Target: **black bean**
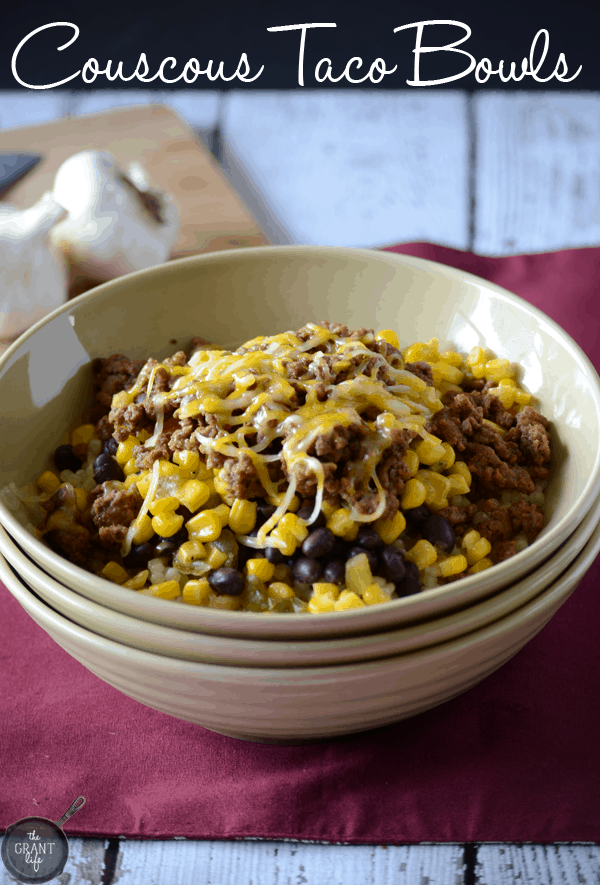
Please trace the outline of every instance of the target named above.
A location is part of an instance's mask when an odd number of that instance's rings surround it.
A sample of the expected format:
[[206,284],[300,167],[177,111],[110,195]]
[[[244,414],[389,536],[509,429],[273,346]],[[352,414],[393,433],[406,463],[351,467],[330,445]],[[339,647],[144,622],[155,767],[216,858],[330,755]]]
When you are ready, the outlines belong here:
[[328,528],[319,528],[310,532],[310,533],[304,541],[302,545],[302,551],[305,556],[314,559],[327,555],[333,550],[336,542],[336,537]]
[[355,544],[366,549],[373,550],[379,550],[383,546],[383,542],[377,531],[370,526],[361,526],[355,540]]
[[141,544],[132,546],[129,553],[123,558],[123,562],[126,568],[131,569],[141,569],[146,567],[149,560],[156,556],[154,545],[147,542]]
[[424,537],[427,540],[433,545],[437,546],[445,552],[448,553],[453,549],[455,541],[455,533],[453,528],[446,518],[438,514],[431,514],[421,530]]
[[177,515],[181,515],[184,521],[184,525],[188,520],[192,518],[193,514],[188,508],[183,505],[179,505],[176,511]]
[[209,584],[214,591],[219,595],[238,596],[243,592],[245,584],[243,575],[238,570],[228,567],[222,567],[209,574],[208,578]]
[[69,470],[75,472],[81,468],[83,462],[80,458],[76,456],[71,445],[62,445],[57,448],[54,453],[54,461],[58,471]]
[[239,544],[238,547],[237,566],[239,570],[243,569],[249,559],[256,558],[256,551],[253,549],[243,545]]
[[348,556],[348,552],[354,544],[351,542],[346,541],[341,538],[336,538],[335,544],[329,556],[329,559],[340,559],[345,560]]
[[257,515],[255,528],[259,528],[272,516],[276,509],[274,506],[263,503],[259,503],[257,506]]
[[326,582],[341,585],[345,584],[345,561],[338,559],[334,560],[330,560],[325,566],[323,570],[323,580]]
[[[306,521],[311,517],[314,507],[314,503],[304,505],[297,511],[296,515],[301,519]],[[321,511],[316,520],[311,525],[311,529],[314,530],[325,526],[326,522],[326,517]]]
[[301,583],[311,584],[317,582],[321,577],[322,571],[321,564],[314,559],[303,557],[299,557],[294,564],[292,568],[292,572],[295,579]]
[[363,554],[367,556],[370,568],[372,574],[375,575],[379,566],[379,560],[377,554],[372,550],[358,546],[350,547],[347,557],[349,559],[355,556]]
[[409,528],[419,532],[422,526],[430,516],[431,512],[427,506],[423,504],[418,507],[409,509],[403,511],[405,517]]
[[270,546],[265,548],[265,556],[268,561],[273,564],[277,565],[285,562],[286,558],[278,548]]
[[158,535],[154,546],[160,546],[160,550],[156,552],[161,556],[171,556],[184,543],[189,539],[188,533],[184,526],[173,535],[167,538],[163,538]]
[[402,554],[397,549],[388,544],[381,553],[381,558],[385,576],[387,580],[395,584],[401,583],[405,576],[406,565]]
[[395,588],[398,597],[406,597],[420,592],[421,588],[419,575],[419,571],[416,565],[409,561],[405,561],[405,574],[403,580],[396,584]]
[[116,455],[118,447],[118,441],[111,437],[106,441],[105,441],[102,447],[102,453],[112,455]]
[[93,465],[94,477],[95,482],[99,484],[111,480],[124,481],[124,476],[123,470],[115,459],[106,453],[101,453],[95,460]]

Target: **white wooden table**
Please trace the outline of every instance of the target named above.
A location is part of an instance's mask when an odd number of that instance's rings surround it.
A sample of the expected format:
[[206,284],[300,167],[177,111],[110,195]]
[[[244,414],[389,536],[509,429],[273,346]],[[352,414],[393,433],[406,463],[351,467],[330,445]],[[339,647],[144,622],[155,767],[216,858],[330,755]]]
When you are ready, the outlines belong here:
[[[205,93],[189,90],[185,92],[115,91],[81,94],[65,92],[0,92],[0,128],[9,128],[131,104],[163,102],[176,108],[211,149],[273,243],[308,243],[328,245],[379,246],[404,241],[427,240],[492,256],[600,244],[600,94],[588,93],[480,93],[424,91],[376,92],[257,92]],[[64,885],[312,885],[419,885],[511,885],[600,884],[600,845],[425,844],[410,846],[345,846],[284,842],[138,841],[118,839],[70,839],[70,859],[59,881]],[[0,885],[14,881],[1,868]]]

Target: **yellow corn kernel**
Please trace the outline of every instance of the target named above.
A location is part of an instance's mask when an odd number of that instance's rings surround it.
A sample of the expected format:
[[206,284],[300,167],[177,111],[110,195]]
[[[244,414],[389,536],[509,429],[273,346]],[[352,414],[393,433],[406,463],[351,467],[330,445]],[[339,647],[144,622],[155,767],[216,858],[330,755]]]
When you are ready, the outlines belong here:
[[404,358],[406,363],[413,363],[419,361],[429,361],[431,358],[430,351],[424,343],[418,342],[408,347],[404,352]]
[[222,529],[222,523],[219,515],[212,510],[205,510],[197,514],[185,524],[190,537],[200,540],[208,542],[216,540],[220,536]]
[[286,513],[281,519],[279,523],[280,527],[290,532],[295,538],[297,542],[302,543],[307,538],[309,531],[305,523],[294,514],[290,513]]
[[466,549],[473,546],[481,537],[479,533],[474,529],[472,529],[463,536],[462,542],[461,546]]
[[381,340],[385,341],[389,344],[399,350],[399,340],[397,335],[395,331],[389,329],[385,329],[379,331],[376,335],[376,340]]
[[433,471],[425,470],[419,470],[417,477],[425,487],[426,492],[425,499],[425,503],[433,509],[437,510],[448,506],[447,497],[451,487],[450,482],[447,477]]
[[216,491],[223,501],[230,505],[232,505],[236,497],[232,493],[227,483],[220,477],[219,472],[215,472],[213,479],[214,485]]
[[146,470],[143,473],[141,478],[136,482],[140,495],[145,498],[151,483],[152,476],[150,471]]
[[491,544],[488,539],[481,537],[476,530],[472,530],[464,536],[462,545],[466,552],[467,562],[471,566],[488,555],[491,550]]
[[440,354],[440,359],[446,363],[454,367],[459,368],[462,366],[463,359],[461,354],[455,351],[450,350],[446,350]]
[[462,476],[466,483],[468,488],[471,486],[472,478],[470,471],[466,463],[462,461],[455,461],[451,468],[449,472],[450,476],[458,474],[458,475]]
[[177,497],[180,503],[193,513],[194,513],[207,502],[210,496],[209,488],[207,484],[197,479],[189,479],[177,490]]
[[362,597],[365,604],[370,605],[378,604],[390,601],[390,597],[385,592],[377,583],[372,583],[364,590]]
[[443,470],[449,470],[454,463],[456,455],[454,450],[450,444],[444,441],[442,444],[445,454],[436,465],[436,469]]
[[361,596],[369,585],[373,583],[373,578],[366,554],[359,554],[346,561],[345,570],[345,581],[347,588]]
[[177,533],[183,524],[183,516],[167,510],[158,515],[153,517],[152,522],[152,527],[158,536],[165,538],[171,537]]
[[419,458],[416,452],[411,449],[407,449],[404,455],[404,460],[408,467],[412,477],[416,474],[419,468]]
[[109,561],[100,572],[100,576],[101,576],[118,584],[122,584],[128,580],[129,576],[126,570],[120,565],[114,561]]
[[481,379],[485,378],[486,369],[485,368],[485,363],[477,363],[471,367],[471,373],[475,379]]
[[61,481],[52,471],[48,470],[43,472],[37,480],[37,484],[41,492],[48,494],[53,494],[61,487]]
[[247,560],[246,564],[246,571],[248,576],[255,576],[265,583],[267,583],[273,579],[275,572],[275,565],[267,560],[266,558],[255,558]]
[[435,547],[429,542],[423,539],[416,542],[416,544],[405,554],[405,558],[414,563],[420,571],[427,567],[436,563],[437,557],[437,552]]
[[156,516],[167,512],[168,511],[174,511],[178,508],[180,503],[177,497],[171,496],[166,496],[161,498],[157,498],[149,504],[149,509],[152,514]]
[[398,538],[406,528],[406,520],[400,509],[391,519],[378,519],[373,526],[385,544],[390,544]]
[[126,489],[130,488],[133,485],[139,483],[139,473],[132,473],[127,475],[123,483],[123,487]]
[[309,600],[307,608],[309,613],[323,613],[335,611],[336,600],[328,595],[320,595],[318,596],[314,596]]
[[276,546],[284,556],[292,556],[298,546],[296,538],[290,531],[279,525],[269,534],[267,541],[271,540],[275,543],[270,546]]
[[426,494],[426,488],[423,483],[419,481],[416,477],[411,477],[406,483],[402,496],[400,504],[403,510],[413,509],[420,506],[425,502]]
[[214,608],[221,610],[228,610],[232,611],[239,610],[242,605],[242,596],[228,596],[224,595],[220,596],[212,592],[209,597],[208,606]]
[[468,565],[466,557],[462,555],[454,555],[456,556],[451,556],[437,564],[438,574],[443,577],[447,577],[458,574],[466,570]]
[[223,503],[213,508],[213,511],[218,517],[220,519],[222,528],[227,527],[229,519],[230,513],[231,508],[226,504]]
[[340,596],[340,591],[337,585],[329,582],[318,582],[313,584],[313,596],[330,596],[336,599]]
[[515,369],[511,364],[509,360],[503,359],[494,359],[492,360],[488,360],[485,365],[485,377],[489,380],[498,382],[497,381],[507,377],[514,377],[516,373]]
[[160,460],[159,465],[158,472],[161,477],[175,476],[179,475],[179,467],[175,464],[169,461],[164,460]]
[[135,529],[133,533],[132,539],[135,544],[147,543],[154,534],[154,530],[152,526],[152,519],[148,514],[144,514],[144,516],[137,518],[135,522]]
[[292,599],[294,596],[294,590],[288,584],[281,582],[272,582],[268,588],[268,596],[270,599],[279,600]]
[[194,473],[198,470],[200,463],[200,457],[197,452],[189,450],[183,450],[181,451],[176,451],[173,456],[173,461],[180,466]]
[[144,444],[150,437],[151,436],[150,432],[146,429],[142,429],[138,434],[138,437],[140,444]]
[[532,399],[532,395],[529,393],[521,389],[517,389],[514,393],[514,402],[520,405],[527,405],[531,403]]
[[257,503],[253,501],[236,498],[232,504],[228,519],[229,526],[233,532],[237,534],[246,535],[252,531],[256,525],[257,513]]
[[166,599],[173,599],[178,597],[181,592],[179,582],[175,580],[170,580],[151,585],[146,591],[140,591],[144,594]]
[[211,589],[207,579],[200,579],[198,580],[191,580],[187,581],[183,588],[182,593],[184,602],[188,604],[206,606],[210,597]]
[[492,560],[486,557],[484,557],[477,562],[468,569],[468,574],[475,574],[480,572],[492,566],[493,564]]
[[440,360],[432,365],[432,369],[436,370],[440,377],[440,380],[450,382],[450,383],[459,385],[464,377],[464,373],[458,368],[443,360]]
[[149,576],[149,570],[145,569],[136,574],[134,577],[124,583],[122,586],[135,590],[140,590],[144,587]]
[[201,541],[195,539],[183,543],[178,550],[178,559],[183,566],[190,566],[195,560],[203,559],[206,555],[206,551],[204,546]]
[[479,346],[475,346],[469,353],[465,361],[467,366],[472,367],[486,362],[486,355],[484,349]]
[[84,424],[72,431],[71,438],[71,445],[74,446],[83,444],[87,444],[96,436],[95,427],[93,424]]
[[509,387],[516,388],[516,379],[509,377],[503,377],[498,383],[498,387]]
[[133,456],[133,448],[139,444],[139,439],[131,435],[123,442],[119,443],[115,457],[118,463],[123,467]]
[[321,509],[326,518],[328,519],[336,512],[337,508],[333,505],[323,500],[322,504]]
[[430,435],[428,438],[422,439],[412,445],[419,458],[420,463],[428,465],[432,465],[436,463],[445,456],[445,451],[440,440]]
[[111,402],[111,408],[114,410],[125,407],[131,404],[133,398],[128,391],[121,391],[113,395]]
[[448,493],[448,497],[452,497],[456,495],[466,495],[469,491],[469,487],[466,481],[462,475],[457,473],[455,473],[447,476],[450,486]]
[[499,386],[488,389],[488,393],[496,397],[505,409],[510,409],[514,402],[514,395],[517,389],[506,385],[502,387]]
[[126,477],[130,475],[138,474],[138,468],[136,465],[135,459],[130,458],[122,468],[124,473]]
[[346,537],[347,533],[351,532],[356,524],[354,520],[350,517],[350,511],[343,508],[339,508],[333,512],[327,521],[326,525],[335,536],[342,537]]
[[77,505],[80,510],[84,510],[86,506],[87,502],[87,494],[84,489],[79,488],[75,488],[74,491]]
[[210,552],[206,560],[211,569],[215,570],[223,566],[227,559],[227,553],[214,546]]
[[334,611],[343,611],[355,608],[365,607],[365,603],[357,594],[352,591],[344,589],[340,594],[338,599],[334,604]]
[[46,525],[46,531],[58,530],[77,535],[88,536],[88,531],[84,526],[74,520],[70,512],[63,509],[58,509],[49,516]]

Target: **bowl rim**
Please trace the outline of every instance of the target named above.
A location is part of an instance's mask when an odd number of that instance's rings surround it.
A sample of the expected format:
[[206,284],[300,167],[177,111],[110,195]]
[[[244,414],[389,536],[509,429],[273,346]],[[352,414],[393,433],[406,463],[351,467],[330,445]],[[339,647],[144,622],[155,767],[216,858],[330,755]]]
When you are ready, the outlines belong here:
[[245,667],[182,660],[127,646],[114,640],[100,636],[62,616],[28,589],[4,557],[0,553],[0,576],[13,596],[34,620],[33,610],[46,625],[48,621],[61,636],[66,634],[67,640],[105,657],[107,652],[113,657],[127,658],[131,667],[135,668],[136,664],[166,670],[165,675],[187,673],[194,676],[227,680],[237,676],[239,680],[254,680],[262,676],[270,683],[289,684],[296,678],[305,679],[307,684],[327,682],[333,679],[358,678],[369,672],[381,670],[401,659],[418,661],[427,658],[442,660],[447,652],[459,651],[466,652],[470,647],[503,635],[540,617],[556,604],[562,605],[590,567],[600,551],[600,522],[579,556],[551,585],[532,600],[504,617],[471,633],[428,647],[379,659],[349,663],[297,668]]
[[[16,340],[0,359],[0,374],[20,347],[53,319],[86,303],[101,300],[126,282],[156,277],[169,277],[180,268],[273,256],[328,255],[338,258],[346,257],[406,266],[490,290],[504,303],[513,303],[533,314],[540,324],[547,326],[573,356],[590,384],[600,426],[600,378],[587,355],[565,330],[538,308],[502,287],[477,276],[431,260],[381,250],[302,245],[286,246],[257,246],[193,255],[119,277],[102,284],[62,305],[35,324]],[[583,492],[558,523],[524,550],[483,572],[391,602],[382,613],[374,611],[376,606],[336,613],[336,633],[362,632],[375,622],[382,625],[395,622],[423,619],[422,607],[435,612],[447,607],[459,608],[474,595],[489,595],[498,587],[515,580],[532,570],[573,532],[588,512],[600,490],[600,445]],[[241,635],[247,631],[252,617],[252,630],[258,635],[288,635],[291,621],[289,614],[270,613],[268,618],[260,618],[261,613],[226,611],[202,608],[201,612],[190,611],[186,615],[189,625],[226,635]],[[109,583],[54,553],[24,528],[0,499],[0,520],[26,550],[35,552],[34,561],[55,567],[65,577],[99,591]],[[142,609],[147,611],[150,621],[158,618],[170,601],[143,597]],[[323,632],[318,626],[320,616],[305,613],[302,618],[306,635]],[[314,631],[308,626],[311,620],[315,626]],[[298,628],[291,629],[296,636]]]

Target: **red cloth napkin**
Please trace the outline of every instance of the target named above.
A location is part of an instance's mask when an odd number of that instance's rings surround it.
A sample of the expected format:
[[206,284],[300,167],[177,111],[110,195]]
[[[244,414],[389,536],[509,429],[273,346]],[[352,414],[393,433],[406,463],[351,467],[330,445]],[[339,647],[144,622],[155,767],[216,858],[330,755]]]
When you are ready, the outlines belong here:
[[[600,621],[600,561],[543,631],[499,671],[462,696],[420,716],[379,731],[309,746],[272,746],[235,741],[146,708],[98,680],[59,648],[24,612],[8,592],[0,588],[1,695],[0,708],[0,828],[35,813],[56,820],[79,793],[86,797],[86,805],[66,826],[70,835],[212,838],[257,837],[388,844],[430,841],[600,841],[600,657],[596,626]],[[597,301],[600,250],[584,249],[532,256],[489,259],[432,245],[410,244],[393,250],[426,257],[484,276],[525,297],[560,322],[594,359],[600,305]]]

